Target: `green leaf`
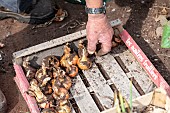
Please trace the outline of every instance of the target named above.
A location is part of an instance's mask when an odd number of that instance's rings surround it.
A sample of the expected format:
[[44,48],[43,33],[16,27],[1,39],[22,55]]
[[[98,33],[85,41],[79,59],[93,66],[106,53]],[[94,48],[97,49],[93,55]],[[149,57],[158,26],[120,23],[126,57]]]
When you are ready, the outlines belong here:
[[163,33],[161,43],[161,47],[164,48],[170,48],[170,25],[166,24],[163,28]]
[[125,109],[123,98],[120,92],[119,91],[119,95],[121,106],[122,112],[125,113],[126,112]]

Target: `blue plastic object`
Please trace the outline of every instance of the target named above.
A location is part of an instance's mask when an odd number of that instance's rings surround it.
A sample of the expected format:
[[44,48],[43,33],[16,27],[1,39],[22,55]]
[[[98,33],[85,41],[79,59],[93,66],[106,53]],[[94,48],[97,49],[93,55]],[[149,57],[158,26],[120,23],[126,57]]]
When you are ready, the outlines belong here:
[[18,13],[23,12],[31,6],[32,2],[32,0],[0,0],[0,6],[2,6],[10,10],[10,11]]

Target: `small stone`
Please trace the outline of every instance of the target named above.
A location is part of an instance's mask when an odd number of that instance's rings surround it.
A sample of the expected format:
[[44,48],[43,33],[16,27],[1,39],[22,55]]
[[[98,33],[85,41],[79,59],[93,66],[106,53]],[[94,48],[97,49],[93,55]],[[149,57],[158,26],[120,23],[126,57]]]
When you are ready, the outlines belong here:
[[11,32],[7,32],[6,37],[10,36],[11,34]]
[[2,59],[2,55],[0,53],[0,62]]
[[135,36],[139,38],[141,36],[138,34]]
[[156,33],[157,37],[163,36],[162,35],[163,31],[163,27],[159,27],[156,29]]
[[126,16],[123,14],[122,17],[123,18]]
[[115,8],[111,10],[111,12],[115,12],[117,10]]
[[18,22],[15,18],[13,21],[14,23]]
[[168,10],[167,12],[166,7],[164,7],[161,12],[162,15],[167,15],[168,14]]
[[143,39],[148,43],[150,43],[150,40],[146,39]]
[[158,59],[154,59],[154,61],[158,61]]
[[156,22],[160,21],[160,24],[163,26],[169,21],[167,20],[165,15],[160,15],[158,16],[160,17],[156,18],[155,19]]
[[141,3],[144,4],[146,2],[142,0]]
[[111,6],[112,5],[109,5],[105,8],[109,9]]
[[0,42],[0,48],[3,48],[5,45],[4,44]]
[[131,9],[125,11],[128,13],[132,12],[131,11]]

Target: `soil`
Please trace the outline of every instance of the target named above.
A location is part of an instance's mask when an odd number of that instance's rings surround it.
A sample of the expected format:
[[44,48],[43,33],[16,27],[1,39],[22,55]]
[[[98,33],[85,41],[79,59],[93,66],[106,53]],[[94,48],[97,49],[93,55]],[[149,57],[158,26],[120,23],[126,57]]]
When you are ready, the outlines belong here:
[[[29,111],[26,104],[17,87],[13,79],[15,73],[13,67],[12,58],[13,60],[12,53],[14,52],[50,40],[68,34],[67,29],[69,25],[62,27],[61,26],[67,23],[71,24],[71,22],[77,20],[82,23],[87,21],[87,16],[85,13],[83,5],[67,3],[60,0],[59,5],[68,12],[68,17],[64,21],[60,22],[54,22],[50,25],[46,27],[33,29],[34,25],[24,24],[26,23],[21,23],[16,20],[9,18],[11,19],[0,20],[0,42],[4,43],[5,47],[0,49],[0,54],[2,55],[2,59],[0,62],[0,88],[4,93],[7,99],[8,105],[8,113],[25,113]],[[156,28],[160,26],[160,24],[154,20],[160,13],[163,7],[170,7],[170,3],[169,0],[125,0],[110,0],[107,4],[107,15],[110,21],[119,18],[123,21],[124,27],[130,34],[148,57],[162,75],[166,81],[170,84],[170,49],[163,49],[160,47],[161,37],[156,36],[155,32]],[[69,30],[69,34],[70,33],[77,31],[81,29],[85,29],[85,25],[80,25],[75,28]],[[168,13],[170,8],[167,8]]]

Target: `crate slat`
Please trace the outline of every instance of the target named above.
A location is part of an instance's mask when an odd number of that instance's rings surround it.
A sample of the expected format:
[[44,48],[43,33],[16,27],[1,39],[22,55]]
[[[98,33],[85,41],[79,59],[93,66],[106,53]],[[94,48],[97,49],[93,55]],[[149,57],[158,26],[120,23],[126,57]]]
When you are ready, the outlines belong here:
[[71,112],[72,113],[76,113],[71,104],[71,109],[72,107]]
[[83,30],[67,35],[51,40],[37,45],[21,50],[14,53],[13,52],[13,57],[16,58],[17,58],[29,55],[37,52],[51,48],[56,46],[61,45],[67,42],[70,42],[79,38],[86,36],[86,30]]
[[147,74],[143,69],[135,58],[131,53],[130,51],[126,49],[128,47],[124,46],[119,47],[115,48],[114,48],[112,52],[115,53],[111,55],[118,56],[119,56],[126,67],[126,69],[127,67],[129,71],[130,72],[126,73],[129,78],[134,77],[134,78],[141,87],[141,88],[144,92],[145,94],[150,92],[154,90],[152,89],[156,86],[154,84]]
[[126,73],[129,75],[129,79],[130,77],[134,77],[135,79],[141,87],[142,89],[145,93],[149,93],[149,92],[153,91],[153,87],[155,86],[154,84],[147,74],[142,68],[139,64],[135,59],[133,55],[131,54],[129,50],[125,51],[123,53],[119,53],[119,56],[123,62],[130,72]]
[[[15,58],[19,58],[25,56],[30,55],[34,53],[38,53],[37,52],[52,48],[56,46],[64,44],[64,43],[73,41],[86,36],[86,28],[85,30],[81,30],[74,33],[63,36],[49,41],[33,46],[19,51],[13,53],[13,57]],[[120,25],[121,23],[120,19],[115,19],[117,20],[110,21],[110,23],[112,27],[115,26]]]
[[[128,101],[130,97],[130,81],[124,72],[121,68],[119,64],[117,62],[114,57],[108,54],[109,55],[107,55],[100,57],[97,58],[96,62],[101,64],[104,70],[106,70],[107,75],[108,75],[113,83],[116,87]],[[132,86],[133,99],[139,96],[140,96],[138,92],[134,86]]]
[[97,106],[93,100],[85,85],[84,84],[79,75],[74,80],[73,83],[74,81],[74,83],[70,90],[70,91],[74,98],[81,112],[82,113],[100,113],[100,112]]
[[83,72],[89,83],[92,90],[93,90],[97,97],[100,101],[104,108],[112,108],[113,106],[113,102],[114,94],[112,90],[108,84],[107,83],[105,79],[100,71],[97,67],[96,64],[93,64],[92,68],[89,70],[83,71]]

